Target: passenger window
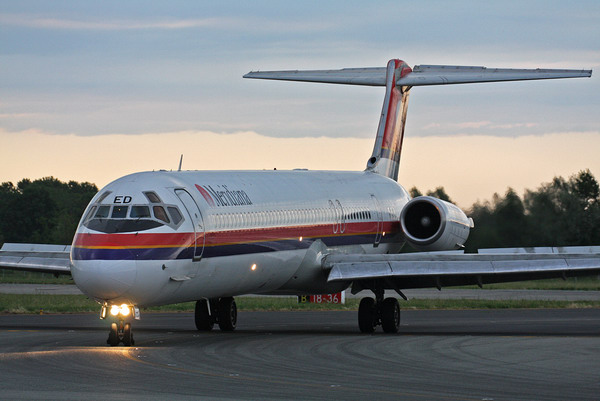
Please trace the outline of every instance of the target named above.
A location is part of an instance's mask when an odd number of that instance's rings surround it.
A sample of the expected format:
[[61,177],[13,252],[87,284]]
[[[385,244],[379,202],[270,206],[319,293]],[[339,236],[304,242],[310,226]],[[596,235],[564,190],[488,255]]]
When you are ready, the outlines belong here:
[[97,211],[94,217],[97,218],[107,218],[109,214],[110,208],[110,206],[100,206]]
[[148,206],[132,206],[130,214],[131,219],[132,218],[147,218],[151,217],[150,215],[150,211]]
[[173,222],[173,224],[178,225],[179,223],[183,218],[181,214],[177,208],[171,206],[166,208],[168,209],[170,215]]
[[167,223],[171,222],[170,221],[163,207],[161,206],[154,206],[153,209],[154,216],[158,219],[163,221]]
[[129,206],[114,206],[112,212],[111,217],[114,218],[126,218]]

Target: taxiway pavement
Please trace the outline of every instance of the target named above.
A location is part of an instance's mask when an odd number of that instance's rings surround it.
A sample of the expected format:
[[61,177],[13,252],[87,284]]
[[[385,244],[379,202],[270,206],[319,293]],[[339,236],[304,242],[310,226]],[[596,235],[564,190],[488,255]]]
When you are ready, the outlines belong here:
[[358,332],[355,312],[243,312],[239,314],[238,329],[232,333],[213,332],[201,333],[194,329],[193,315],[188,313],[142,313],[142,320],[134,324],[136,345],[130,348],[105,346],[108,325],[94,314],[50,315],[0,315],[0,398],[8,399],[305,399],[502,400],[596,400],[600,391],[600,309],[559,310],[402,311],[401,333],[364,335]]
[[[600,291],[544,290],[498,290],[476,289],[455,289],[449,288],[440,290],[434,289],[411,289],[403,291],[409,299],[467,299],[490,300],[542,300],[565,301],[600,301]],[[46,284],[0,284],[0,294],[40,294],[73,295],[82,295],[81,291],[74,285]],[[346,290],[346,297],[351,298],[361,298],[365,296],[372,296],[371,292],[364,291],[355,295],[350,294],[350,292]],[[386,296],[395,297],[399,297],[394,291],[386,291]]]

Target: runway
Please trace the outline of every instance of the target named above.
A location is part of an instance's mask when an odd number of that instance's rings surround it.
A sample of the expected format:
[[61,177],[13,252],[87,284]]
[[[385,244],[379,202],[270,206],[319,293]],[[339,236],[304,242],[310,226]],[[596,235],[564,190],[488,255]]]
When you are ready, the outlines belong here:
[[141,321],[135,323],[136,347],[106,347],[107,323],[94,315],[0,315],[0,397],[6,399],[309,399],[497,400],[596,400],[600,391],[600,309],[570,310],[402,311],[402,333],[395,335],[357,333],[355,312],[247,312],[239,314],[238,331],[231,333],[194,331],[192,314],[143,314]]

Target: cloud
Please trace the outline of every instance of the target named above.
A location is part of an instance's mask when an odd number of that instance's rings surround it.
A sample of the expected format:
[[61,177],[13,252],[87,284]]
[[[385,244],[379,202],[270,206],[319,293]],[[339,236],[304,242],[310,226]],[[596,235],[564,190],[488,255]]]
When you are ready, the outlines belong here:
[[171,30],[178,29],[215,27],[227,25],[234,25],[236,21],[230,18],[179,19],[171,19],[152,21],[128,20],[113,20],[103,21],[87,20],[65,19],[45,17],[38,17],[26,15],[4,14],[0,16],[0,24],[7,26],[17,26],[30,28],[43,29],[80,30],[103,30],[107,31],[124,30],[157,29]]
[[[471,133],[494,135],[495,130],[497,131],[518,129],[527,128],[534,128],[539,126],[539,124],[531,122],[519,123],[495,123],[491,121],[471,121],[469,122],[447,123],[441,123],[435,122],[429,123],[421,128],[421,130],[428,131],[444,132],[447,134],[465,133],[460,130],[466,130]],[[521,135],[525,135],[527,133],[521,133]]]
[[240,31],[251,31],[255,33],[286,33],[294,32],[299,33],[329,30],[338,27],[340,23],[333,21],[279,20],[250,17],[237,18],[231,17],[213,17],[205,18],[142,20],[136,19],[110,19],[106,20],[86,19],[71,19],[15,14],[0,14],[0,25],[40,29],[67,30],[104,31],[151,30],[176,30],[210,28]]
[[27,118],[38,117],[39,115],[40,114],[30,113],[0,113],[0,119],[22,119]]

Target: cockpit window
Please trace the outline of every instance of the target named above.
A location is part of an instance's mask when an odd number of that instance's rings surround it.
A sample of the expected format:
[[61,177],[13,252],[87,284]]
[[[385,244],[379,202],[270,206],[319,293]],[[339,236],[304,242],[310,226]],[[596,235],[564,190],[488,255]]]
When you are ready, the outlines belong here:
[[[179,208],[175,205],[164,204],[155,192],[148,191],[144,193],[150,204],[127,205],[119,204],[108,205],[99,203],[102,199],[106,198],[103,193],[95,203],[89,206],[89,210],[84,219],[82,224],[91,230],[107,233],[119,233],[138,232],[152,229],[167,225],[176,230],[185,220]],[[106,191],[106,195],[110,193]]]
[[129,206],[114,206],[112,211],[111,218],[126,218]]
[[156,218],[165,222],[168,223],[170,222],[168,217],[163,207],[161,206],[154,206],[153,209],[154,215]]
[[96,204],[95,206],[94,204],[89,210],[84,219],[84,221],[88,221],[89,220],[93,217],[95,212],[97,208]]
[[158,196],[155,192],[150,192],[150,191],[148,192],[144,192],[144,194],[151,203],[162,203],[161,199]]
[[135,205],[131,207],[130,217],[133,218],[149,218],[151,217],[150,212],[150,210],[148,206],[141,206]]
[[100,195],[96,202],[99,203],[101,203],[108,195],[112,193],[111,191],[106,191]]
[[175,225],[179,224],[179,223],[183,218],[177,208],[172,206],[170,206],[166,208],[168,210],[172,220]]
[[110,206],[99,206],[97,211],[94,217],[97,218],[107,218],[109,214],[110,208]]

